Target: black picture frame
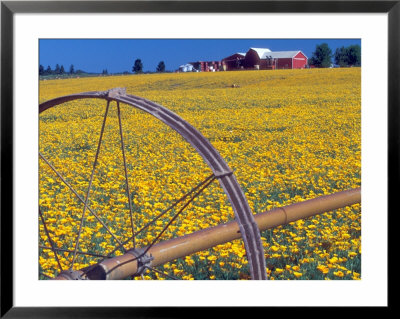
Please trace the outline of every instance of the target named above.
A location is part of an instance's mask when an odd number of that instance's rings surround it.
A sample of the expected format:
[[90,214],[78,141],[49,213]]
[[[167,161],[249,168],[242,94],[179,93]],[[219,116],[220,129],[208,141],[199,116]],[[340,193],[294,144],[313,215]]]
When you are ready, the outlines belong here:
[[[388,218],[390,218],[389,212],[398,213],[396,200],[399,181],[399,121],[400,89],[400,0],[389,1],[281,1],[274,1],[1,1],[1,244],[0,250],[1,254],[1,318],[143,318],[166,318],[191,317],[192,309],[172,307],[152,308],[132,307],[78,307],[58,308],[36,307],[32,308],[14,307],[13,298],[13,248],[12,244],[13,232],[13,98],[13,18],[15,13],[91,13],[152,12],[169,13],[210,12],[221,13],[225,12],[270,13],[388,13],[388,19],[388,160]],[[213,315],[226,315],[224,308],[212,309]],[[387,303],[390,307],[390,298]]]

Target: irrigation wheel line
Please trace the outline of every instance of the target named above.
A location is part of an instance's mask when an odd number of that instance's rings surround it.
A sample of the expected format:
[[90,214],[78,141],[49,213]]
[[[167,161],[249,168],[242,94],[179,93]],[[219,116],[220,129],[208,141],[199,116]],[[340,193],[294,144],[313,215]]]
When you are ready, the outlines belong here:
[[[87,192],[85,198],[80,197],[67,182],[63,181],[84,205],[83,213],[81,219],[81,225],[87,211],[91,213],[106,227],[103,223],[88,205],[91,184],[100,148],[105,123],[110,102],[117,102],[119,121],[120,115],[119,103],[127,104],[152,115],[174,130],[186,140],[199,154],[214,173],[193,190],[195,196],[215,179],[218,179],[219,183],[227,196],[235,215],[235,220],[238,224],[240,233],[244,243],[251,279],[256,280],[267,280],[264,251],[258,226],[255,220],[243,191],[229,166],[207,139],[195,128],[176,114],[164,107],[149,100],[136,96],[127,94],[124,88],[115,88],[101,92],[87,92],[64,96],[44,102],[39,105],[39,114],[50,108],[70,101],[82,99],[102,99],[108,101],[101,130],[97,151]],[[78,250],[81,227],[77,235],[78,239],[75,246],[73,262],[69,270],[60,270],[79,280],[79,273],[72,270],[73,265],[76,255],[80,253]],[[142,261],[150,247],[144,247],[138,248],[134,247],[133,258]],[[62,180],[62,177],[40,153],[39,155]],[[126,166],[124,154],[125,177],[128,186]],[[47,233],[47,238],[53,248],[51,237]],[[121,132],[122,149],[124,149],[123,137]],[[124,243],[118,242],[119,246],[124,249]],[[53,249],[53,253],[57,256],[57,250]],[[189,202],[195,198],[191,197]],[[167,226],[173,221],[172,219]]]

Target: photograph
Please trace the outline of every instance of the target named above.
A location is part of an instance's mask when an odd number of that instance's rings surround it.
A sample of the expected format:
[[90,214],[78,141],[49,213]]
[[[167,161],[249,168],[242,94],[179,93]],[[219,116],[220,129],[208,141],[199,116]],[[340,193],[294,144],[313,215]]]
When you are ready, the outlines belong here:
[[134,1],[1,1],[1,232],[1,283],[0,318],[131,318],[188,317],[200,311],[226,316],[227,310],[250,312],[260,307],[309,312],[309,307],[348,307],[389,308],[389,230],[391,212],[397,212],[396,197],[400,153],[398,148],[400,21],[400,1]]
[[39,280],[358,280],[362,279],[361,264],[361,39],[72,39],[39,39],[39,207],[38,220]]

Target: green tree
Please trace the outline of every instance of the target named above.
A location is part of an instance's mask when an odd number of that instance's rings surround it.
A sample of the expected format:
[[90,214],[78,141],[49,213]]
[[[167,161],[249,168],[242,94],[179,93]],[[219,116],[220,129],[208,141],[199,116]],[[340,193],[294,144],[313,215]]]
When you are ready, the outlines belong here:
[[61,64],[60,70],[60,74],[64,74],[65,72],[64,66],[62,65]]
[[337,48],[335,52],[335,63],[341,66],[341,67],[354,66],[361,66],[361,47],[358,45],[351,45],[351,46],[344,48],[346,47]]
[[336,48],[334,56],[335,64],[339,65],[340,67],[344,67],[348,66],[347,50],[346,48],[342,46],[341,48]]
[[134,63],[134,65],[132,69],[133,72],[137,74],[143,72],[143,64],[141,60],[142,59],[136,59]]
[[332,63],[332,51],[326,43],[322,43],[322,44],[316,46],[316,48],[315,52],[313,52],[310,63],[311,64],[315,65],[316,67],[325,68],[330,67]]
[[361,66],[361,47],[358,45],[352,45],[347,48],[347,52],[348,64],[354,66]]
[[165,65],[164,61],[160,61],[156,69],[156,72],[165,72]]
[[56,74],[60,74],[60,68],[59,64],[56,64],[54,72]]
[[39,75],[44,75],[45,71],[43,65],[39,65]]
[[108,70],[106,69],[105,68],[102,72],[103,75],[108,75]]
[[50,66],[48,66],[45,72],[46,75],[49,75],[53,73],[53,72]]
[[71,65],[69,71],[70,74],[73,74],[75,72],[74,67],[71,63]]

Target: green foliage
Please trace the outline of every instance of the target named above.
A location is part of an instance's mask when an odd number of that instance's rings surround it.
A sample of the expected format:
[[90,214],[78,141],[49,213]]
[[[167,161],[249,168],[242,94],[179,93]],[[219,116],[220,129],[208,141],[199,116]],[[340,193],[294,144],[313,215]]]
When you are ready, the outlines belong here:
[[73,65],[70,66],[69,71],[67,73],[63,65],[56,64],[55,68],[53,71],[49,65],[45,70],[43,65],[39,65],[39,75],[41,76],[60,75],[80,73],[86,73],[85,71],[79,70],[75,72],[74,67]]
[[164,61],[160,61],[156,69],[156,72],[165,72],[165,65]]
[[341,67],[347,66],[347,60],[346,49],[342,46],[341,48],[337,48],[334,55],[335,63]]
[[315,67],[325,68],[330,67],[332,63],[331,58],[332,60],[332,52],[328,45],[329,44],[323,43],[321,44],[316,46],[316,50],[315,51],[310,59],[310,64],[317,66]]
[[137,74],[143,72],[143,64],[141,60],[142,59],[136,59],[134,63],[134,65],[132,69],[133,72]]
[[348,47],[348,59],[349,65],[360,66],[361,64],[361,47],[358,45],[353,45]]
[[334,59],[335,57],[335,63],[342,67],[355,66],[361,66],[361,47],[358,45],[351,45],[351,46],[344,48],[346,47],[337,48],[335,52]]
[[100,75],[97,73],[86,73],[88,72],[82,70],[78,70],[72,74],[68,72],[64,72],[63,74],[56,74],[53,69],[49,71],[45,70],[44,73],[39,75],[40,76],[40,80],[44,80],[61,79],[73,78],[86,77],[95,77]]

